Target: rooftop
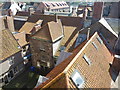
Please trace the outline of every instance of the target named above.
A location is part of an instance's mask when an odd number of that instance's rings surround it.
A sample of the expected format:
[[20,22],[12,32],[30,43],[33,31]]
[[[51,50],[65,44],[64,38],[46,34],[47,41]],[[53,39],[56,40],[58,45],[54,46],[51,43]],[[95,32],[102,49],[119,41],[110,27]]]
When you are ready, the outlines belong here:
[[69,7],[67,3],[62,1],[63,2],[44,2],[46,1],[42,2],[45,6],[46,8],[55,9],[64,8],[68,8]]
[[0,48],[1,46],[0,53],[0,57],[1,55],[0,60],[3,60],[11,56],[20,51],[19,45],[12,34],[8,29],[6,29],[2,30],[2,31],[0,39],[1,43],[0,41]]
[[45,40],[52,42],[54,42],[59,39],[63,37],[63,31],[62,27],[59,22],[60,21],[56,22],[53,21],[49,22],[45,25],[32,36],[32,38],[44,39]]
[[36,24],[37,23],[27,22],[26,22],[19,31],[19,32],[23,32],[23,31],[27,34],[32,34],[29,32],[31,32],[33,28]]
[[[79,71],[84,79],[85,80],[84,87],[87,88],[110,88],[111,86],[111,81],[112,81],[111,77],[109,73],[109,67],[110,69],[109,62],[111,62],[112,61],[114,57],[111,54],[104,44],[100,44],[100,42],[98,42],[97,37],[99,37],[97,33],[95,33],[90,39],[83,47],[84,48],[80,49],[82,47],[78,46],[73,52],[73,54],[66,59],[52,70],[46,77],[50,79],[45,82],[46,83],[41,84],[38,88],[55,88],[59,86],[56,86],[62,83],[63,85],[67,83],[67,86],[70,87],[71,83],[74,83],[70,80],[70,76],[74,70],[75,69],[79,70]],[[62,75],[66,74],[68,78],[69,79],[65,81],[67,82],[63,84],[62,81],[60,83],[57,78],[61,77],[60,78],[62,79],[61,75]],[[91,61],[92,64],[90,65],[88,65],[87,61],[84,60],[83,55],[87,55],[87,56]],[[98,47],[98,51],[92,44],[92,42],[95,42]],[[62,86],[59,88],[63,88],[63,86]],[[73,86],[75,85],[73,84],[72,84]]]
[[117,34],[119,34],[120,30],[120,24],[119,26],[120,19],[116,18],[105,18],[105,19],[111,27],[115,32]]
[[25,45],[29,43],[26,41],[26,36],[25,32],[21,32],[19,33],[14,34],[15,39],[16,39],[21,47],[25,46]]

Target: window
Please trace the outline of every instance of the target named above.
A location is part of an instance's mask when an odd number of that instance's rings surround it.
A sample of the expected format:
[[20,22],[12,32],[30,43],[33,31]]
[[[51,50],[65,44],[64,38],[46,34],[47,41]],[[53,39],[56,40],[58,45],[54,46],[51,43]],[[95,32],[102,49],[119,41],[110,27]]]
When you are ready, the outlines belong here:
[[93,42],[92,41],[92,45],[98,50],[98,49],[97,45]]
[[49,7],[51,6],[46,3],[44,4],[48,7]]
[[64,3],[61,4],[64,6]]
[[83,57],[88,64],[89,66],[91,63],[91,62],[89,58],[84,54],[84,56]]
[[59,6],[58,2],[57,4],[56,2],[57,6]]
[[14,69],[14,70],[15,75],[18,71],[18,69],[17,65]]
[[18,46],[18,50],[19,49],[22,47]]
[[65,46],[60,46],[60,49],[58,50],[63,51],[65,50]]
[[56,6],[52,3],[51,3],[54,8]]
[[14,57],[13,56],[8,59],[9,60],[9,64],[12,65],[14,64]]
[[47,67],[50,67],[50,62],[47,62]]
[[12,69],[8,74],[8,78],[13,78],[14,76]]
[[60,6],[63,6],[61,5],[63,4],[59,3]]
[[4,79],[2,77],[0,80],[0,83],[3,83],[4,81]]
[[71,76],[71,78],[73,82],[76,86],[78,88],[82,88],[83,84],[84,84],[84,80],[81,76],[79,72],[76,70],[75,70]]
[[99,36],[98,35],[97,40],[101,43],[99,44],[103,44],[103,42]]
[[40,67],[40,62],[37,61],[37,66]]

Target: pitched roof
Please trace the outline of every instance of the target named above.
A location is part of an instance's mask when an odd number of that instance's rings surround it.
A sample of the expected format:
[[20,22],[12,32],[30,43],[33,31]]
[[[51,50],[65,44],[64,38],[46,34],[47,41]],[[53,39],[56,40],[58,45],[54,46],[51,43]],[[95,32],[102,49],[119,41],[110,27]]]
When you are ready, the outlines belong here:
[[52,21],[50,22],[49,22],[45,25],[39,30],[37,30],[39,31],[35,33],[32,37],[33,38],[37,38],[46,40],[52,42],[50,41],[54,42],[59,39],[63,37],[63,31],[62,27],[59,23]]
[[26,31],[25,32],[26,34],[30,34],[30,33],[35,25],[37,23],[27,22],[26,22],[19,31],[20,32]]
[[[100,23],[104,26],[112,33],[117,37],[118,37],[118,36],[113,29],[114,28],[111,28],[110,24],[103,18],[99,20],[99,24]],[[117,24],[117,23],[116,22],[116,24]]]
[[[112,61],[114,57],[113,57],[109,51],[105,46],[104,43],[102,44],[99,43],[97,39],[97,37],[99,37],[97,33],[95,33],[90,39],[83,47],[81,50],[81,46],[78,46],[73,52],[73,54],[66,59],[60,64],[53,69],[46,77],[50,78],[45,83],[41,84],[38,88],[47,88],[52,87],[52,84],[56,82],[53,82],[57,77],[64,73],[68,75],[68,79],[70,76],[70,74],[75,70],[73,69],[78,69],[81,74],[85,79],[85,83],[84,87],[87,88],[110,88],[111,86],[111,82],[112,80],[109,73],[109,67],[110,69],[109,62],[111,62]],[[86,54],[89,58],[91,60],[92,64],[89,66],[85,60],[84,61],[83,55]],[[98,47],[98,50],[96,50],[96,49],[92,44],[92,42],[95,42]],[[70,85],[69,81],[68,80],[69,85],[68,86]],[[52,88],[56,87],[58,86],[55,86]],[[62,83],[63,85],[65,84],[63,83]],[[61,83],[57,84],[58,85]],[[62,89],[62,86],[61,87]]]
[[19,32],[21,33],[14,34],[15,39],[16,39],[21,47],[25,46],[25,45],[29,43],[26,41],[26,36],[25,32]]
[[[73,51],[74,47],[74,42],[75,42],[78,35],[78,30],[80,30],[75,27],[69,26],[63,26],[64,32],[64,36],[62,41],[61,42],[61,46],[65,46],[65,48],[66,46],[65,51],[69,52]],[[60,55],[60,51],[58,50],[56,54],[56,56],[59,56]]]
[[4,29],[4,31],[3,29],[0,37],[0,49],[1,47],[0,52],[0,57],[1,55],[0,60],[3,60],[18,52],[21,50],[18,48],[19,45],[12,34],[8,29]]
[[69,7],[67,3],[63,1],[61,2],[40,2],[43,3],[46,8],[49,9],[47,8],[54,9],[67,8]]
[[26,31],[24,32],[27,34],[31,34],[31,32],[33,29],[33,28],[36,24],[40,24],[41,26],[42,22],[44,21],[39,19],[34,22],[31,22],[27,21],[22,27],[19,31],[20,32]]
[[[70,26],[75,27],[79,27],[79,29],[82,28],[83,24],[83,18],[78,17],[64,16],[58,16],[58,19],[60,19],[62,23],[63,26]],[[37,14],[33,14],[30,16],[29,17],[27,21],[29,22],[33,22],[34,23],[38,21],[39,19],[43,20],[42,26],[46,24],[48,22],[52,21],[56,21],[56,16],[54,15],[49,15]]]

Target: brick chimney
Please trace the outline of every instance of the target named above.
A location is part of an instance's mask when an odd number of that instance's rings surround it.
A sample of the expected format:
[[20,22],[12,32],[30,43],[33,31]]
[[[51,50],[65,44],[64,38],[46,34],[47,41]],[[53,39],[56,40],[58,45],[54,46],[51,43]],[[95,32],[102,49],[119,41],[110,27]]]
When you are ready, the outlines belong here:
[[58,17],[55,13],[55,22],[59,21],[58,20]]
[[115,53],[116,55],[120,55],[120,31],[118,37],[118,38],[115,44]]
[[120,72],[120,55],[115,55],[114,58],[112,65],[112,66],[116,72]]
[[120,71],[120,34],[119,32],[118,39],[116,42],[115,46],[115,50],[114,50],[115,52],[114,55],[115,53],[113,62],[112,64],[112,68],[113,67],[115,71],[119,73]]
[[93,18],[92,23],[94,23],[102,18],[103,12],[104,3],[102,2],[96,2],[94,3],[93,12]]

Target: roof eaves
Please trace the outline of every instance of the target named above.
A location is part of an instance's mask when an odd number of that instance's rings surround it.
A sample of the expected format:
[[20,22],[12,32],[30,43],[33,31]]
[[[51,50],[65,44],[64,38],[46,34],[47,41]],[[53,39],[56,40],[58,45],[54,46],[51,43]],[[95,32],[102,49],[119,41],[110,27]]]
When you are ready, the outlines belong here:
[[33,39],[44,41],[52,43],[51,42],[50,40],[41,39],[43,38],[32,37],[32,39]]
[[71,64],[67,64],[69,65],[65,68],[64,72],[67,72],[68,70],[73,64],[79,56],[88,45],[93,39],[97,34],[97,32],[94,33],[94,34],[90,39],[82,48],[73,59],[70,63]]
[[[106,28],[118,38],[118,35],[114,31],[108,22],[103,18],[98,21],[101,24]],[[103,22],[105,22],[103,23]],[[108,25],[106,26],[106,25]],[[108,26],[108,27],[107,27]]]
[[64,35],[61,35],[61,36],[51,41],[53,42],[53,43],[60,39],[61,37],[62,39]]

